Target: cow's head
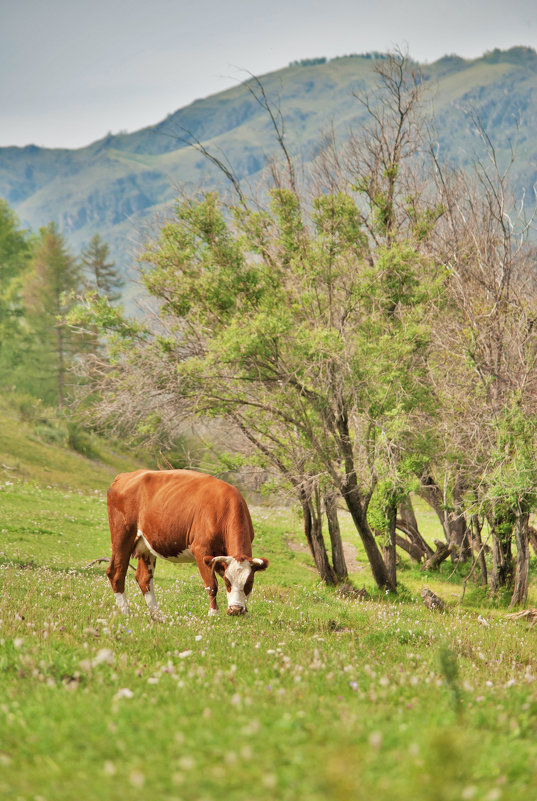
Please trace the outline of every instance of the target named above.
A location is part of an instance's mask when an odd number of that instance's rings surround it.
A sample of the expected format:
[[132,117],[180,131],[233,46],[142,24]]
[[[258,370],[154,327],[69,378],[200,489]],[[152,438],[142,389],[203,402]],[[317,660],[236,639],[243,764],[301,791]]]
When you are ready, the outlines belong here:
[[229,556],[218,556],[214,557],[206,556],[204,561],[223,578],[227,592],[227,615],[240,615],[247,612],[247,602],[253,587],[255,572],[268,568],[268,560],[263,558],[255,558],[244,556],[235,557]]

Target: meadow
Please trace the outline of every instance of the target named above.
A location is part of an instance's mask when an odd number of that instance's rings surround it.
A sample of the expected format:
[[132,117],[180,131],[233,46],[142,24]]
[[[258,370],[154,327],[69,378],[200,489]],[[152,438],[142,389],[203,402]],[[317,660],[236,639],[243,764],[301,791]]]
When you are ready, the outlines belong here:
[[[343,520],[355,587],[366,587],[371,597],[364,601],[320,584],[302,540],[300,521],[292,509],[254,506],[254,555],[270,558],[270,569],[257,577],[248,616],[208,618],[207,600],[195,567],[157,563],[155,586],[165,621],[152,623],[131,570],[126,585],[132,612],[128,619],[117,615],[103,563],[88,567],[90,560],[110,554],[104,490],[118,464],[100,465],[64,451],[65,463],[49,447],[48,479],[30,474],[31,449],[22,449],[17,469],[7,463],[6,448],[0,456],[0,797],[23,801],[123,800],[194,801],[269,799],[412,801],[520,801],[537,797],[537,678],[536,631],[524,620],[510,620],[502,603],[491,606],[471,580],[462,600],[462,578],[447,562],[438,573],[428,575],[406,562],[400,565],[398,595],[378,595],[349,521]],[[426,584],[447,602],[444,614],[426,609],[419,594]],[[528,606],[537,605],[534,563]],[[424,516],[425,533],[436,536],[434,519]]]

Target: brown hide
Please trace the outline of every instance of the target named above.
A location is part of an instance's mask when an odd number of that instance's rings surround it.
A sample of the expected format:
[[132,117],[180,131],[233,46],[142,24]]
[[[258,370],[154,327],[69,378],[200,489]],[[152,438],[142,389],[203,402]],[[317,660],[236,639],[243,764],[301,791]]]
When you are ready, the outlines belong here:
[[202,549],[204,555],[252,556],[251,545],[254,535],[250,514],[244,499],[238,490],[225,482],[208,475],[185,470],[152,471],[140,470],[133,473],[120,474],[113,483],[108,494],[108,505],[120,512],[127,530],[135,539],[137,530],[141,531],[153,549],[164,558],[176,557],[188,548],[195,555],[195,550]]
[[[154,618],[160,615],[153,590],[153,574],[157,556],[174,561],[196,561],[210,604],[210,614],[216,613],[217,573],[224,579],[228,597],[228,614],[245,613],[248,596],[252,588],[254,573],[267,567],[267,559],[252,560],[253,525],[246,502],[238,490],[225,482],[205,474],[184,470],[151,471],[141,470],[118,475],[108,491],[108,510],[112,548],[112,555],[107,572],[119,609],[128,614],[128,605],[124,597],[126,573],[131,556],[138,559],[136,578]],[[223,557],[222,569],[217,569],[217,557]]]

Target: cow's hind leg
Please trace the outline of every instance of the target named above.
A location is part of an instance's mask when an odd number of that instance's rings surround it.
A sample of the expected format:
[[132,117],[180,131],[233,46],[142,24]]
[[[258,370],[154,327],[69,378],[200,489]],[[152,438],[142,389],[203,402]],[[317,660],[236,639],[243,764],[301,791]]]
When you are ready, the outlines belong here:
[[126,525],[122,514],[109,506],[109,518],[112,548],[112,556],[106,572],[115,596],[116,605],[122,614],[129,614],[129,607],[125,595],[125,579],[136,534],[135,529],[132,533]]
[[156,561],[155,556],[149,553],[145,553],[138,557],[138,566],[136,572],[136,578],[148,607],[151,617],[156,620],[164,620],[158,605],[154,591],[154,581],[153,579]]
[[129,608],[125,594],[125,579],[129,563],[130,555],[130,549],[125,549],[121,548],[113,553],[108,567],[106,572],[113,590],[117,607],[121,613],[129,615]]

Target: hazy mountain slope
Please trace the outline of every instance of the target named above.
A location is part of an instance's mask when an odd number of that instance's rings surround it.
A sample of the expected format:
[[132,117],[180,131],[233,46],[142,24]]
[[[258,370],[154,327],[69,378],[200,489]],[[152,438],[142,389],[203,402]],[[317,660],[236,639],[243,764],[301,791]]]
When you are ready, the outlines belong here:
[[[197,152],[185,144],[186,130],[232,164],[237,176],[255,179],[275,145],[269,118],[244,84],[214,96],[197,101],[155,125],[132,134],[112,135],[79,150],[55,150],[33,147],[0,149],[0,195],[9,201],[25,225],[34,228],[56,219],[77,249],[97,231],[110,242],[114,256],[127,269],[140,233],[157,213],[162,215],[182,188],[222,184],[222,175]],[[518,186],[529,190],[537,180],[537,53],[526,48],[515,48],[505,52],[495,51],[471,62],[451,55],[422,68],[428,87],[428,98],[434,109],[436,134],[441,153],[461,163],[469,162],[480,145],[467,115],[474,107],[498,147],[501,156],[507,160],[512,142],[518,138],[519,159],[515,173]],[[308,160],[323,128],[333,125],[342,138],[352,126],[357,131],[365,113],[353,95],[373,86],[373,59],[353,56],[316,64],[292,66],[261,78],[268,95],[280,108],[285,118],[287,143],[303,159]]]

